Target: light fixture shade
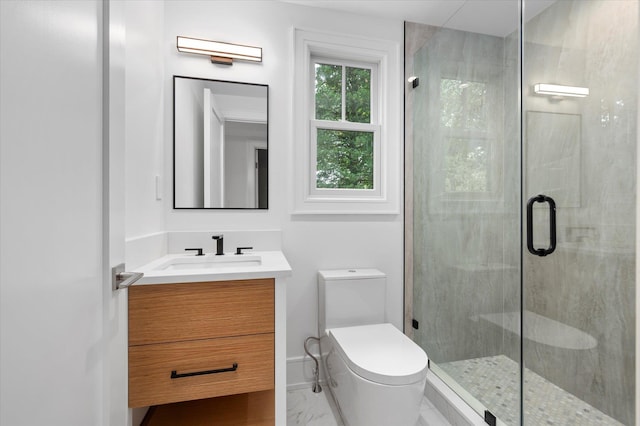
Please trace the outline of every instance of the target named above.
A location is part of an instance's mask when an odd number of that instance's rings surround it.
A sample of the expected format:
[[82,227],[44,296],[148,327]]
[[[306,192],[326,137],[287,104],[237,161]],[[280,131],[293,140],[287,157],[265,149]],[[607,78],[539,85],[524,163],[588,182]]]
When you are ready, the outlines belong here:
[[589,87],[584,87],[570,86],[550,84],[539,83],[534,85],[534,92],[538,94],[556,96],[581,97],[585,97],[589,95]]
[[212,57],[212,61],[216,58],[227,58],[229,61],[234,59],[247,61],[258,62],[262,62],[262,48],[258,47],[247,46],[228,43],[205,40],[180,36],[177,36],[177,49],[181,52],[192,53],[206,55]]

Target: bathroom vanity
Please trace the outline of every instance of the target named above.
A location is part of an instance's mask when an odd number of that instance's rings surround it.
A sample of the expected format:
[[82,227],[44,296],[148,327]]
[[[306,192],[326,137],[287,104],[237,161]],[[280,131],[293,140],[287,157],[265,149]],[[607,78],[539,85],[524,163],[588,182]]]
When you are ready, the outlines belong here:
[[143,423],[147,425],[189,424],[226,425],[267,425],[282,424],[286,421],[285,288],[283,279],[292,272],[281,252],[261,252],[238,256],[231,255],[220,256],[168,255],[139,269],[146,276],[129,289],[129,407],[151,407]]

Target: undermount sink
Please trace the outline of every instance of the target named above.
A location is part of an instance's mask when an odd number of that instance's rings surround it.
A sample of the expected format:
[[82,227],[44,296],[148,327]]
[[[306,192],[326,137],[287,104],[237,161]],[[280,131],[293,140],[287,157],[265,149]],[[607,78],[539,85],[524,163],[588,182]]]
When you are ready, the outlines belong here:
[[189,270],[202,270],[244,267],[255,266],[259,266],[263,263],[260,255],[237,255],[229,254],[221,256],[210,255],[202,256],[183,256],[170,259],[154,268],[155,270],[166,271]]

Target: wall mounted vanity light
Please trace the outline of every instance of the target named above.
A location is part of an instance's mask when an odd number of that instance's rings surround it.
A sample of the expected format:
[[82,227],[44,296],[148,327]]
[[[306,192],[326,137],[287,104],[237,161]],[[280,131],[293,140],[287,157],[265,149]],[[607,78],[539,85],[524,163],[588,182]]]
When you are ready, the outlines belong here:
[[587,87],[567,86],[563,85],[547,84],[540,83],[534,85],[534,93],[542,95],[547,95],[561,97],[585,97],[589,95],[589,88]]
[[234,59],[239,60],[255,62],[262,62],[262,48],[258,47],[247,46],[228,43],[205,40],[181,36],[177,36],[177,47],[178,51],[188,53],[202,54],[210,57],[212,63],[228,65],[232,65]]

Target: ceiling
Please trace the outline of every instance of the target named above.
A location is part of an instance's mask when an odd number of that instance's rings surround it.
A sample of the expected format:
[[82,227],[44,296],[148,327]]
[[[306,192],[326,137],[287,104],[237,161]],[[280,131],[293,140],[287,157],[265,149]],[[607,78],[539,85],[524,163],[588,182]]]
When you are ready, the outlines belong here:
[[[344,12],[425,24],[503,37],[511,33],[517,28],[519,21],[518,1],[512,0],[362,0],[280,0],[285,2],[314,7],[331,9]],[[557,0],[526,0],[525,7],[525,20],[531,19]]]

